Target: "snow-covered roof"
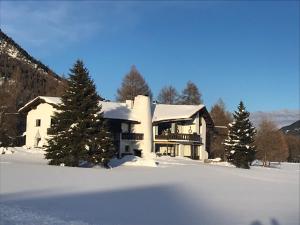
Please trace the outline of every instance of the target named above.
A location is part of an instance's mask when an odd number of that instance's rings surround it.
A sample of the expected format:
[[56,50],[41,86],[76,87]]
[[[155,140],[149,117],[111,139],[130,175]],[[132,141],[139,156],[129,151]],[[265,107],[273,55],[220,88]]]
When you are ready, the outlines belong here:
[[104,118],[114,119],[118,119],[125,120],[135,121],[139,122],[139,120],[133,113],[132,109],[128,108],[126,104],[126,103],[113,102],[109,102],[101,101],[98,103],[102,105],[102,112],[104,112]]
[[[194,114],[203,109],[206,110],[204,105],[179,105],[157,104],[153,104],[153,114],[152,121],[155,122],[170,120],[183,120],[191,118]],[[127,103],[101,101],[98,103],[102,105],[102,112],[104,112],[104,118],[126,120],[131,121],[140,122],[139,115],[136,115],[132,109],[125,104]],[[17,111],[22,112],[26,112],[30,110],[34,107],[41,103],[48,103],[53,105],[57,105],[61,103],[61,99],[58,97],[39,96],[29,102]]]
[[[131,109],[127,107],[125,103],[101,101],[98,103],[102,105],[102,112],[104,112],[104,118],[126,120],[139,122],[138,118],[134,116],[132,111]],[[57,97],[39,96],[38,96],[19,109],[18,112],[25,112],[30,110],[32,106],[35,106],[41,103],[41,102],[46,103],[53,105],[57,105],[61,103],[61,98]]]
[[38,97],[44,100],[44,101],[50,104],[54,104],[56,105],[61,103],[61,98],[57,97],[40,96]]
[[188,119],[203,108],[206,106],[202,105],[177,105],[161,104],[157,104],[155,105],[152,121],[155,122],[167,120],[171,120]]
[[34,105],[39,102],[43,102],[55,105],[57,105],[61,103],[61,99],[58,97],[41,96],[39,96],[30,101],[17,111],[19,112],[26,111],[27,108],[31,108],[28,106]]

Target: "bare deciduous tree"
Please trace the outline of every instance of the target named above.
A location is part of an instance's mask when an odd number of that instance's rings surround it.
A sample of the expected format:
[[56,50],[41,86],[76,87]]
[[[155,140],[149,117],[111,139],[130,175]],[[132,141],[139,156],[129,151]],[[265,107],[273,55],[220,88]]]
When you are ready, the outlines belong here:
[[282,132],[278,131],[278,129],[276,125],[273,121],[266,119],[262,119],[258,127],[255,143],[257,147],[257,149],[256,158],[263,161],[263,163],[265,166],[269,163],[267,162],[275,161],[279,162],[288,160],[287,159],[289,154],[288,151],[288,146],[286,142],[285,138]]
[[230,113],[226,110],[225,104],[221,98],[212,106],[210,113],[215,125],[215,131],[212,139],[211,144],[212,153],[213,157],[219,157],[223,159],[224,160],[225,153],[225,149],[223,143],[225,139],[227,136],[228,129],[227,128],[228,124],[232,121],[232,117]]
[[169,85],[171,86],[166,86],[161,89],[159,94],[157,98],[158,102],[164,104],[177,104],[178,102],[178,93],[176,89],[173,86]]
[[198,88],[192,81],[188,81],[185,88],[182,92],[179,103],[181,104],[194,105],[198,105],[203,103],[201,96],[202,96]]
[[300,137],[295,135],[285,135],[285,138],[288,146],[289,154],[288,161],[291,162],[300,162]]
[[152,93],[148,85],[143,77],[140,73],[136,68],[135,66],[132,66],[130,71],[123,79],[121,86],[117,91],[117,100],[119,101],[132,100],[138,95],[145,95],[150,96],[151,99],[152,97]]

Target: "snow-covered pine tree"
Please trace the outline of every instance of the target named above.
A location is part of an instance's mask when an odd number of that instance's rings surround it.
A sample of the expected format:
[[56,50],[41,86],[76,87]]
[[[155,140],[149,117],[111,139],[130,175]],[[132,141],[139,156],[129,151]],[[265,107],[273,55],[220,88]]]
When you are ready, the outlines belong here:
[[48,146],[46,150],[46,158],[50,160],[49,164],[58,165],[63,164],[67,166],[79,166],[83,163],[94,164],[101,164],[107,167],[107,162],[112,158],[115,152],[111,136],[105,125],[99,102],[102,98],[96,93],[96,88],[88,73],[82,61],[77,60],[70,72],[70,76],[68,80],[68,88],[61,99],[62,103],[57,106],[57,111],[52,118],[52,125],[50,129],[50,134],[52,135],[48,142]]
[[256,153],[255,147],[253,144],[256,131],[251,122],[249,118],[250,113],[246,111],[245,107],[242,101],[241,101],[238,107],[238,111],[235,111],[233,115],[234,119],[233,123],[229,123],[228,136],[224,143],[225,147],[226,160],[238,167],[241,168],[249,169],[249,163],[255,159],[255,151]]

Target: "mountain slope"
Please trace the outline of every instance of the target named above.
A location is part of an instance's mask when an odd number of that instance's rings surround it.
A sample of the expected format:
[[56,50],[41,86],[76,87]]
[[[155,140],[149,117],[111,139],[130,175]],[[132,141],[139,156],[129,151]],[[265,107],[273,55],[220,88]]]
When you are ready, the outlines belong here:
[[294,135],[300,136],[300,120],[297,121],[287,126],[282,127],[280,130],[284,132],[285,134]]
[[10,136],[15,138],[17,135],[21,134],[25,126],[25,115],[17,115],[15,114],[19,108],[32,99],[39,95],[60,96],[66,85],[66,81],[41,62],[30,55],[19,45],[15,41],[0,30],[0,120],[4,121],[5,125],[0,124],[0,126],[6,126]]
[[41,72],[48,74],[54,78],[58,80],[62,81],[63,79],[52,71],[40,61],[36,59],[27,53],[27,51],[17,44],[13,39],[8,36],[0,29],[0,54],[4,54],[8,56],[9,58],[13,58],[26,63],[30,65],[34,68],[35,68]]
[[299,110],[293,109],[280,109],[282,110],[270,111],[261,111],[251,112],[250,118],[254,125],[255,126],[257,127],[261,121],[263,119],[267,119],[272,121],[275,122],[278,127],[278,128],[289,125],[290,124],[300,119],[300,114]]

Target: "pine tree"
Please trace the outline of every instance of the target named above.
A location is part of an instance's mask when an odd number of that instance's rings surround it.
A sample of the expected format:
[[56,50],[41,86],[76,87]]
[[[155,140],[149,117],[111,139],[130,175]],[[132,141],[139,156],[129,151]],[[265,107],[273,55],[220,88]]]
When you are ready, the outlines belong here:
[[198,88],[193,82],[189,81],[188,80],[187,84],[180,97],[180,104],[193,105],[198,105],[203,103],[202,99],[201,98],[201,94]]
[[166,86],[161,89],[159,94],[157,98],[158,102],[164,104],[177,104],[178,102],[178,95],[179,97],[177,90],[172,86]]
[[152,100],[152,93],[148,85],[143,77],[140,73],[136,68],[135,66],[132,66],[130,71],[123,79],[121,87],[117,90],[117,100],[119,101],[132,100],[138,95],[144,95],[149,96]]
[[234,121],[229,124],[228,136],[224,143],[225,147],[226,159],[237,167],[249,169],[249,163],[255,159],[255,146],[253,145],[255,133],[256,133],[255,129],[249,119],[250,113],[246,111],[245,107],[242,101],[241,101],[238,107],[238,111],[235,111],[233,115]]
[[97,94],[95,85],[89,76],[88,70],[84,66],[83,62],[78,60],[70,71],[68,82],[68,88],[61,99],[62,103],[58,105],[57,110],[52,119],[52,126],[50,130],[51,137],[48,142],[49,144],[47,148],[46,158],[50,160],[49,164],[58,165],[63,164],[67,166],[79,166],[83,163],[92,164],[101,164],[105,166],[115,153],[111,136],[106,127],[99,103],[101,97]]

